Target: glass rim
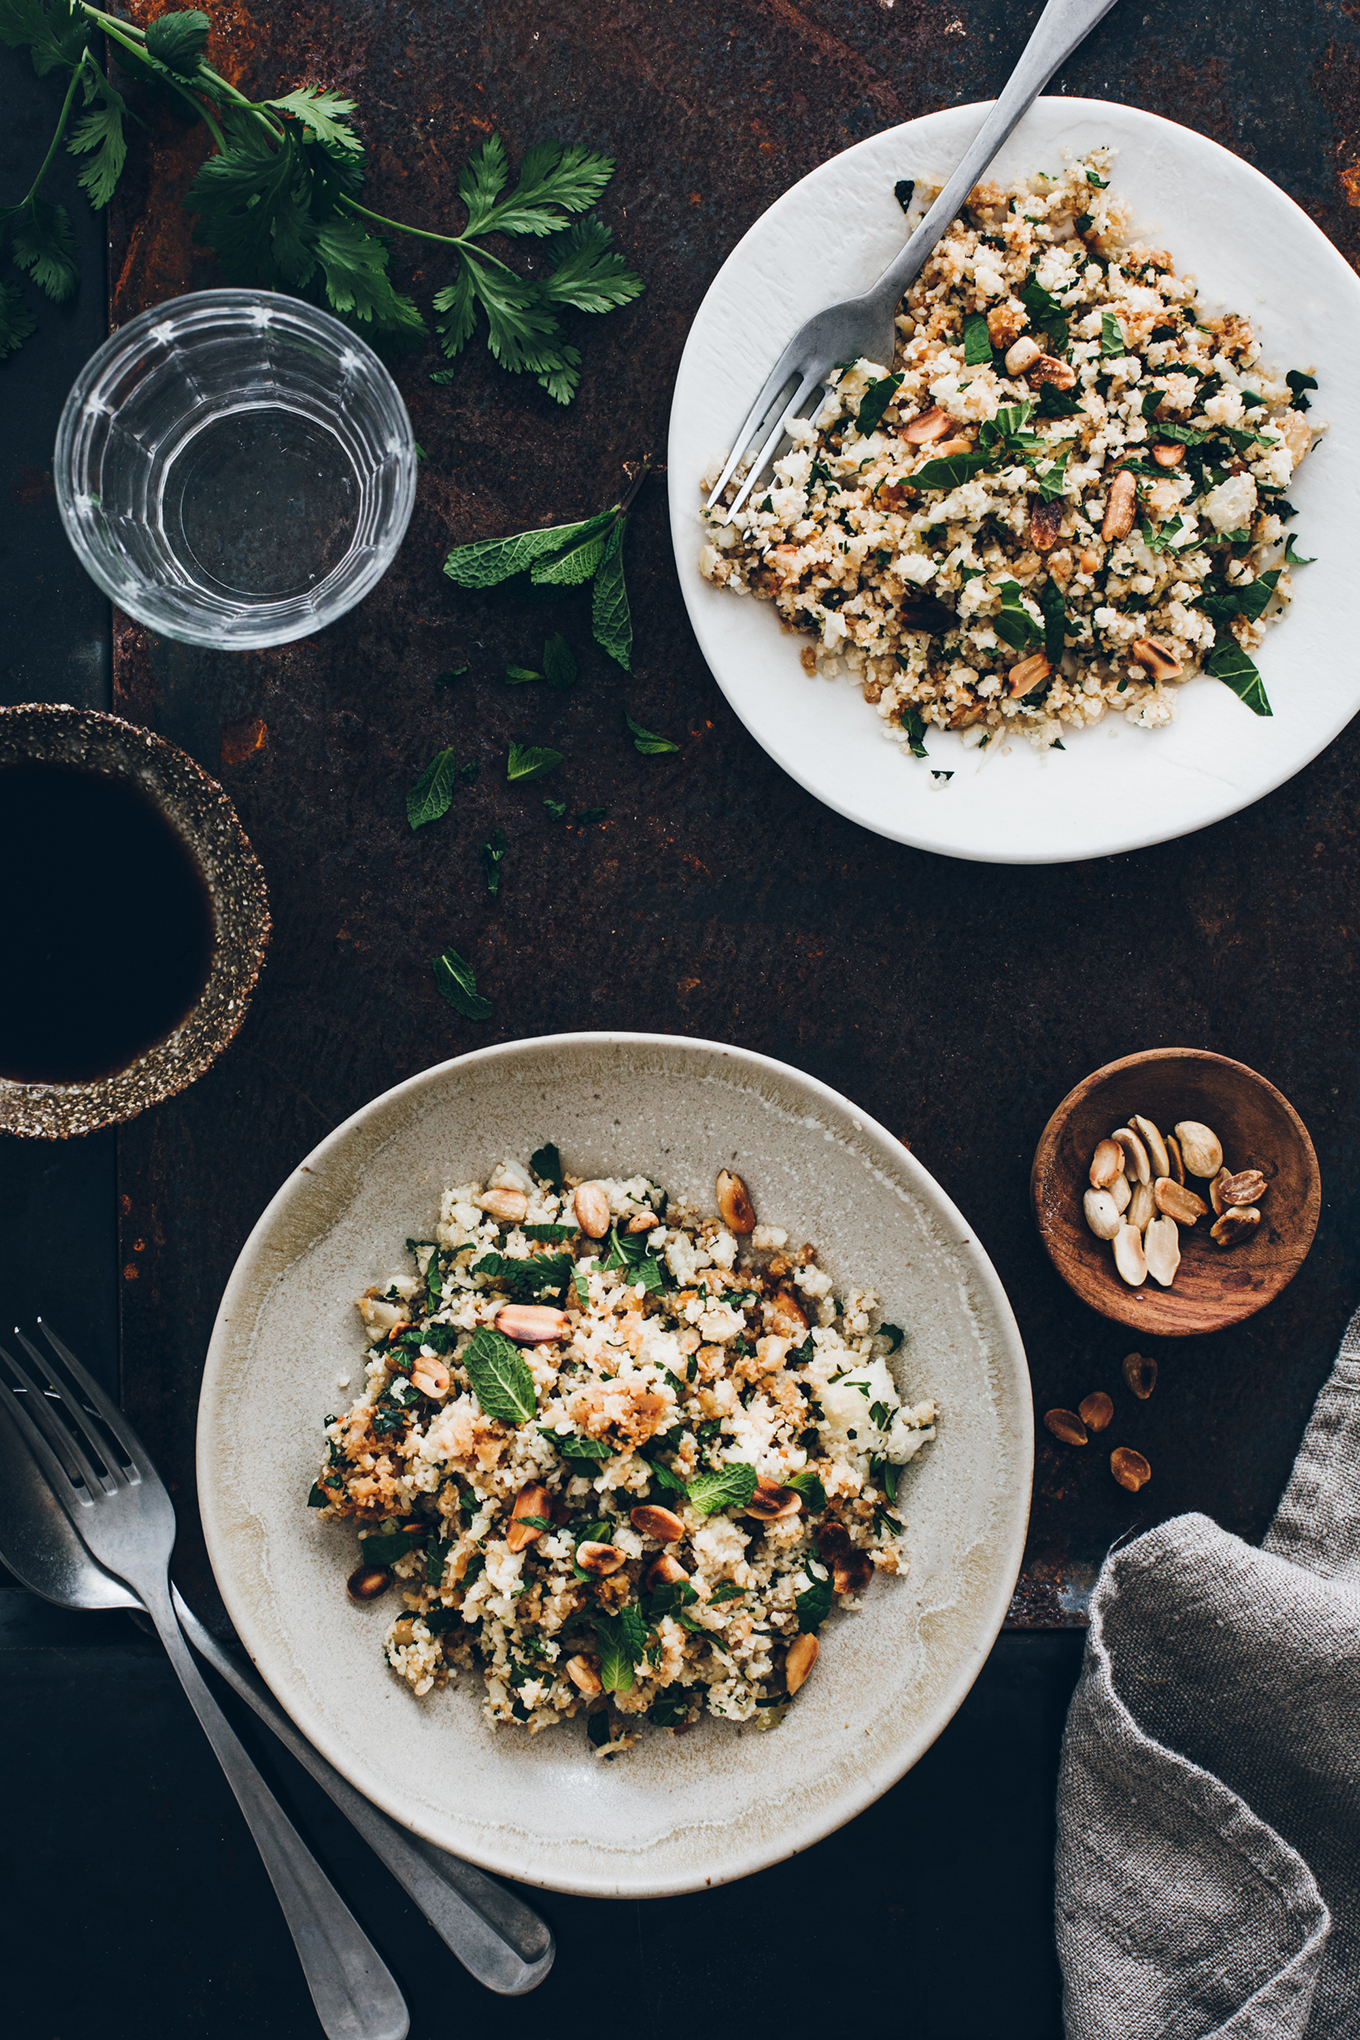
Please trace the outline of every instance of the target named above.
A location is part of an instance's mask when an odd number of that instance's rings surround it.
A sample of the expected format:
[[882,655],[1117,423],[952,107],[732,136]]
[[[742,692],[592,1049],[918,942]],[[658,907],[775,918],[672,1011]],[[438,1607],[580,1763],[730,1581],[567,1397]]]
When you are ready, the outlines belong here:
[[[59,514],[67,537],[82,567],[111,602],[139,623],[174,641],[211,649],[260,650],[290,642],[328,627],[369,595],[391,565],[407,531],[414,506],[417,477],[416,442],[407,407],[391,371],[368,341],[330,312],[290,294],[235,286],[223,286],[181,294],[147,309],[112,331],[79,370],[63,404],[54,445],[53,478]],[[375,398],[386,400],[400,441],[395,494],[387,529],[340,600],[331,592],[326,609],[296,595],[250,606],[258,626],[185,621],[159,599],[163,591],[153,584],[132,589],[112,575],[88,538],[79,506],[83,493],[74,483],[78,431],[102,385],[128,363],[160,325],[176,328],[176,338],[192,351],[195,324],[210,327],[213,315],[247,318],[267,311],[268,323],[290,327],[335,349],[338,359],[347,351],[376,383]]]

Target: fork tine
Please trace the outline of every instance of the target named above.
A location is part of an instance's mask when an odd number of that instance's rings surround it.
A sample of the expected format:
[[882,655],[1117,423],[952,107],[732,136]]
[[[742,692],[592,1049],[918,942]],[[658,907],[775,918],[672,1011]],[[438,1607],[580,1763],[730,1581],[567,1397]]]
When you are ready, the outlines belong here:
[[67,1416],[76,1427],[108,1474],[107,1490],[111,1492],[127,1478],[117,1456],[122,1448],[115,1435],[111,1445],[109,1434],[98,1426],[51,1362],[16,1325],[15,1335],[41,1376],[55,1394]]
[[782,412],[776,425],[764,443],[757,458],[750,468],[746,479],[727,511],[724,523],[728,523],[743,505],[764,473],[781,438],[786,434],[789,422],[796,414],[810,390],[820,385],[824,379],[823,372],[811,371],[804,375],[792,399]]
[[[94,1506],[94,1495],[101,1484],[75,1442],[46,1408],[45,1399],[7,1349],[0,1347],[0,1359],[17,1375],[27,1393],[23,1401],[3,1375],[3,1405],[42,1470],[51,1489],[78,1526],[78,1510]],[[58,1442],[71,1456],[88,1491],[82,1494],[68,1465],[64,1464],[53,1444]]]
[[788,345],[769,375],[734,442],[728,461],[707,500],[706,508],[711,509],[719,498],[774,402],[784,386],[803,372],[802,351],[796,339]]

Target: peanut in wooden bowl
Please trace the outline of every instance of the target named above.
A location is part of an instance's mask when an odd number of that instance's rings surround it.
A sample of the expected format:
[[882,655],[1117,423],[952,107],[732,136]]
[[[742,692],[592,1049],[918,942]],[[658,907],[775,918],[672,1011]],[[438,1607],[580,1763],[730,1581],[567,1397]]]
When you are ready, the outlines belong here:
[[[1040,1237],[1056,1270],[1082,1300],[1103,1316],[1150,1336],[1183,1337],[1218,1330],[1246,1319],[1272,1301],[1295,1275],[1312,1245],[1320,1208],[1320,1174],[1311,1138],[1296,1112],[1273,1084],[1246,1066],[1208,1051],[1166,1047],[1130,1056],[1100,1068],[1071,1091],[1053,1113],[1039,1141],[1031,1172],[1031,1199]],[[1259,1169],[1267,1181],[1259,1225],[1243,1243],[1223,1250],[1209,1236],[1212,1213],[1180,1231],[1181,1263],[1169,1290],[1149,1278],[1135,1290],[1116,1271],[1111,1244],[1097,1238],[1085,1224],[1083,1197],[1096,1144],[1139,1113],[1168,1135],[1180,1120],[1197,1120],[1214,1130],[1231,1170]],[[1187,1175],[1187,1183],[1208,1201],[1208,1184]]]

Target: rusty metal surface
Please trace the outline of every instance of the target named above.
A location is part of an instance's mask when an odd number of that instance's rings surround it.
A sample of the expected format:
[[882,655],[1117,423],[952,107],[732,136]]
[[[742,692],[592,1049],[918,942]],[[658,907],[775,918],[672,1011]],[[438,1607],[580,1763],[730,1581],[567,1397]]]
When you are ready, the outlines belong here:
[[[880,841],[816,805],[756,748],[713,685],[689,633],[672,562],[661,485],[644,485],[628,548],[638,652],[630,680],[592,648],[580,599],[518,605],[455,590],[439,571],[448,544],[590,509],[610,499],[626,461],[662,446],[672,376],[691,316],[723,256],[767,204],[808,168],[885,124],[995,92],[1038,9],[861,0],[712,0],[381,7],[359,0],[298,9],[219,7],[213,53],[222,70],[261,92],[317,77],[359,97],[371,152],[369,203],[435,229],[458,215],[453,180],[468,151],[495,126],[515,153],[546,131],[609,149],[620,165],[602,211],[649,287],[638,306],[582,327],[584,391],[568,413],[473,351],[451,388],[431,388],[429,355],[398,367],[426,459],[412,528],[395,568],[367,603],[322,636],[272,653],[216,657],[116,627],[116,707],[179,742],[226,784],[269,875],[276,929],[272,958],[236,1046],[199,1085],[120,1133],[124,1392],[180,1496],[187,1585],[205,1605],[211,1589],[190,1508],[196,1383],[218,1298],[242,1239],[283,1176],[314,1142],[374,1093],[434,1061],[490,1041],[575,1027],[632,1027],[720,1037],[790,1060],[839,1088],[905,1138],[975,1225],[1010,1293],[1031,1360],[1037,1411],[1108,1388],[1118,1412],[1099,1449],[1071,1452],[1040,1429],[1031,1541],[1012,1620],[1025,1626],[1076,1624],[1108,1541],[1178,1511],[1200,1508],[1249,1538],[1264,1530],[1359,1284],[1356,1019],[1358,731],[1350,730],[1294,782],[1237,818],[1176,844],[1061,870],[955,864]],[[1074,1081],[1116,1055],[1167,1043],[1208,1046],[1256,1066],[1286,1093],[1313,1132],[1324,1178],[1323,1220],[1307,1267],[1276,1304],[1232,1333],[1160,1346],[1157,1394],[1137,1405],[1119,1383],[1131,1337],[1081,1308],[1048,1268],[1027,1213],[1026,1170],[1048,1112]],[[1065,90],[1135,102],[1209,133],[1284,185],[1354,263],[1360,64],[1356,9],[1306,0],[1284,19],[1258,3],[1211,9],[1148,0],[1116,10],[1065,72]],[[178,203],[204,144],[155,110],[152,145],[112,212],[110,281],[114,319],[215,278]],[[411,836],[402,793],[434,749],[448,743],[483,769],[444,822]],[[485,1026],[461,1020],[438,1000],[427,964],[450,941],[473,961],[496,1012]],[[582,680],[571,695],[503,686],[506,663],[529,663],[557,627],[579,651]],[[509,738],[553,743],[568,761],[548,786],[505,784]],[[1121,1442],[1145,1452],[1154,1478],[1136,1498],[1109,1478],[1108,1448]],[[682,743],[679,757],[639,758],[623,730],[623,708]],[[509,839],[500,899],[487,898],[477,847],[495,825]],[[445,273],[409,242],[395,268],[426,300]],[[552,824],[543,793],[609,810],[602,826]],[[468,676],[440,691],[434,675],[468,662]]]

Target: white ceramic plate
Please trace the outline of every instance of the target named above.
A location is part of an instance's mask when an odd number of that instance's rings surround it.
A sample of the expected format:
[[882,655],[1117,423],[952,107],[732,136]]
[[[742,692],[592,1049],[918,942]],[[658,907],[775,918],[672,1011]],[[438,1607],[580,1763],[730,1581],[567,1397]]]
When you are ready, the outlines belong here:
[[[660,1036],[577,1034],[490,1048],[431,1069],[373,1101],[316,1149],[276,1195],[242,1251],[213,1331],[199,1411],[198,1483],[209,1552],[231,1618],[262,1674],[304,1733],[364,1793],[417,1833],[494,1871],[582,1895],[637,1896],[679,1893],[741,1876],[808,1846],[862,1809],[906,1771],[946,1724],[975,1678],[1005,1615],[1021,1557],[1032,1478],[1032,1409],[1023,1346],[997,1275],[956,1209],[900,1143],[832,1091],[777,1061],[710,1043]],[[627,1757],[603,1764],[590,1754],[580,1720],[531,1738],[484,1722],[479,1677],[419,1701],[385,1667],[380,1649],[391,1606],[355,1607],[344,1591],[357,1551],[351,1529],[322,1523],[304,1504],[320,1458],[322,1420],[345,1400],[336,1375],[361,1376],[362,1340],[352,1298],[376,1277],[402,1265],[406,1236],[428,1234],[442,1188],[530,1151],[555,1139],[569,1168],[597,1173],[646,1169],[675,1192],[711,1200],[717,1168],[736,1161],[764,1218],[819,1244],[832,1275],[874,1284],[888,1319],[909,1328],[897,1375],[913,1396],[939,1398],[940,1434],[903,1479],[910,1576],[873,1581],[862,1613],[832,1617],[814,1676],[781,1727],[765,1735],[709,1719],[682,1739],[651,1731]]]
[[[964,750],[957,735],[929,732],[929,765],[904,757],[851,682],[806,677],[798,660],[804,638],[783,632],[772,604],[719,590],[699,577],[701,475],[728,447],[779,350],[813,311],[867,288],[903,244],[905,226],[892,187],[902,177],[945,181],[986,114],[984,105],[947,109],[877,135],[823,164],[775,203],[738,244],[713,283],[693,324],[677,377],[668,452],[671,520],[680,578],[697,639],[721,688],[760,745],[818,800],[882,835],[950,856],[997,862],[1061,862],[1119,853],[1197,830],[1257,800],[1307,765],[1360,708],[1360,667],[1350,643],[1354,569],[1349,556],[1360,512],[1360,382],[1354,374],[1354,336],[1360,328],[1360,280],[1304,212],[1257,171],[1204,137],[1147,112],[1097,100],[1049,98],[1036,102],[989,173],[1004,181],[1059,164],[1060,147],[1115,146],[1115,188],[1132,202],[1137,228],[1196,276],[1207,308],[1236,308],[1254,321],[1269,366],[1315,370],[1314,416],[1332,427],[1290,486],[1301,550],[1318,561],[1296,575],[1293,613],[1268,636],[1258,658],[1274,717],[1257,719],[1218,681],[1198,677],[1180,691],[1180,721],[1161,733],[1130,728],[1120,715],[1065,738],[1066,751],[1037,754],[1020,738],[1004,754]],[[932,780],[930,768],[954,771],[948,784]]]

